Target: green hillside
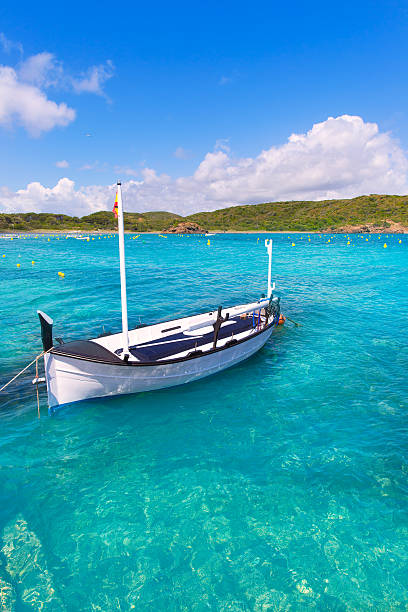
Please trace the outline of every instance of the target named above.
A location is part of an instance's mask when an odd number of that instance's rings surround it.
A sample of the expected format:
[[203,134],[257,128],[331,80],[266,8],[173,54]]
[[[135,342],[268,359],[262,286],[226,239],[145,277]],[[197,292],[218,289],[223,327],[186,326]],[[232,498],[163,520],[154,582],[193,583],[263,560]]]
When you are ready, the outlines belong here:
[[[79,218],[61,214],[43,213],[32,213],[0,214],[0,231],[28,231],[44,229],[57,231],[78,229],[89,232],[99,230],[105,231],[116,230],[117,226],[117,222],[111,211],[102,211]],[[156,211],[158,212],[138,213],[125,213],[124,222],[125,230],[134,232],[153,231],[161,231],[172,224],[177,223],[183,218],[175,213]]]
[[[155,231],[161,232],[183,220],[196,222],[207,230],[230,231],[287,231],[311,231],[334,230],[346,225],[356,225],[368,223],[386,224],[386,219],[408,225],[408,196],[370,195],[349,199],[318,201],[283,202],[238,206],[207,212],[198,213],[185,217],[172,213],[161,211],[142,213],[125,213],[125,229],[132,232]],[[0,231],[25,231],[45,229],[57,231],[77,229],[85,231],[112,231],[116,229],[116,222],[112,211],[102,211],[79,218],[61,214],[35,213],[0,214]]]
[[357,225],[371,222],[381,224],[387,219],[408,225],[408,196],[369,195],[350,199],[302,202],[290,202],[268,203],[254,205],[238,206],[207,213],[200,213],[189,216],[188,219],[196,222],[208,229],[225,230],[233,229],[238,231],[253,230],[280,231],[291,230],[306,231],[334,229],[347,225]]

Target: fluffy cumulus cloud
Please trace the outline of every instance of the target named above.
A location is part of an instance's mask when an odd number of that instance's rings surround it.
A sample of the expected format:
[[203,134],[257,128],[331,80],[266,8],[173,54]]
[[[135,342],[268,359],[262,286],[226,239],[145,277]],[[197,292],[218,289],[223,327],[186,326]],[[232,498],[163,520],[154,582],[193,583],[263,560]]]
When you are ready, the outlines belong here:
[[[157,174],[154,169],[146,168],[142,170],[140,180],[129,180],[124,183],[123,188],[127,211],[167,210],[186,214],[202,210],[212,210],[234,205],[270,201],[306,199],[313,200],[349,197],[369,193],[408,193],[407,175],[408,162],[398,143],[389,134],[380,132],[376,124],[364,122],[361,117],[344,115],[315,124],[306,134],[292,134],[286,143],[261,152],[257,157],[235,159],[227,147],[218,147],[207,154],[191,176],[174,179],[165,174]],[[93,211],[110,209],[114,186],[93,186],[76,189],[73,182],[66,178],[60,180],[54,188],[48,188],[33,182],[25,189],[12,193],[4,189],[0,196],[0,206],[9,211],[49,211],[85,214]]]
[[103,89],[104,83],[114,75],[114,65],[109,59],[104,64],[89,67],[83,74],[78,77],[73,76],[53,54],[45,51],[22,60],[23,50],[21,45],[8,40],[4,34],[0,32],[0,44],[6,53],[10,53],[16,48],[19,52],[21,57],[15,66],[0,66],[0,125],[9,128],[15,125],[21,125],[28,131],[30,135],[36,137],[47,131],[59,126],[66,126],[74,120],[76,115],[75,110],[67,106],[64,102],[58,103],[50,99],[47,90],[51,88],[65,92],[70,91],[79,94],[85,92],[107,97]]
[[42,132],[50,130],[58,126],[66,126],[75,119],[75,111],[64,103],[59,104],[49,99],[45,93],[37,86],[21,80],[18,74],[13,68],[6,66],[0,66],[0,125],[10,127],[15,123],[21,125],[33,136],[39,136]]
[[3,212],[63,212],[69,214],[78,214],[83,215],[104,209],[109,198],[107,197],[109,190],[105,187],[91,187],[79,189],[75,189],[75,185],[73,181],[67,178],[61,178],[55,186],[51,188],[45,187],[39,182],[32,182],[24,189],[12,192],[6,187],[0,188],[0,204],[3,208]]

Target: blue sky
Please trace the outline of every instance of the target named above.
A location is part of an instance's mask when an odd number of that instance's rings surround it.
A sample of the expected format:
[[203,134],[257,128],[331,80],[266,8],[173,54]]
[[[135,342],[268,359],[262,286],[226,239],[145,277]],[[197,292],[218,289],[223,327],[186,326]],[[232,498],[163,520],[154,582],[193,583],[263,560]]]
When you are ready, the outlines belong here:
[[[367,161],[356,178],[346,171],[339,183],[333,170],[326,185],[314,143],[312,157],[284,154],[279,167],[274,162],[270,188],[265,178],[241,197],[242,183],[228,190],[224,178],[238,173],[248,159],[256,160],[261,152],[284,146],[291,134],[307,134],[315,125],[345,115],[361,118],[364,125],[353,123],[361,148],[374,137],[371,132],[360,139],[366,124],[379,126],[375,144],[384,160],[397,156],[398,162],[384,161],[381,171],[384,177],[394,171],[393,181],[373,182],[372,191],[405,191],[406,179],[405,153],[408,143],[406,60],[408,48],[408,4],[400,2],[293,3],[189,2],[147,4],[99,2],[61,4],[24,2],[16,4],[5,1],[0,10],[0,64],[13,70],[16,76],[6,104],[1,105],[2,89],[0,85],[0,207],[4,209],[56,206],[65,212],[76,209],[75,195],[79,189],[85,213],[105,206],[102,192],[120,175],[129,185],[130,206],[136,209],[158,209],[164,193],[172,192],[161,208],[189,211],[194,208],[193,196],[198,187],[190,181],[209,154],[212,170],[198,178],[206,181],[196,207],[214,208],[235,203],[302,196],[317,199],[326,195],[353,195],[369,186],[360,177],[378,175],[378,156]],[[23,96],[40,95],[59,106],[59,119],[37,121],[36,114],[23,117],[26,108]],[[288,190],[272,188],[283,180],[282,163],[296,173],[297,167],[320,166],[316,185],[304,181]],[[73,182],[54,193],[15,197],[17,190],[25,190],[29,183],[39,182],[44,189],[52,189],[64,177]],[[43,54],[44,71],[36,76],[30,58]],[[349,153],[346,146],[335,154],[341,169]],[[339,123],[332,137],[338,142],[344,135]],[[155,191],[151,184],[163,174],[167,177]],[[225,174],[222,185],[213,182],[220,179],[220,166]],[[155,169],[153,179],[146,174],[146,169]],[[353,144],[355,160],[360,157]],[[184,181],[175,188],[177,177]],[[387,147],[378,138],[387,138]],[[259,174],[256,162],[252,171]],[[254,176],[245,178],[248,185]],[[325,136],[324,147],[330,147]]]

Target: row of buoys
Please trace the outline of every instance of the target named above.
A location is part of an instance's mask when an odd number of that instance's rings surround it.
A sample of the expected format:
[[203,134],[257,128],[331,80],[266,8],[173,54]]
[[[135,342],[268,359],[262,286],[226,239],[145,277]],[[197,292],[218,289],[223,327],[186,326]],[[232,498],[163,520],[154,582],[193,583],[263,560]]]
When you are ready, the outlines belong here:
[[[347,245],[351,245],[350,239],[349,241],[348,239]],[[293,241],[291,245],[293,248],[295,245],[295,244]],[[384,248],[387,248],[387,243],[384,243]],[[331,242],[330,239],[329,239],[326,244],[329,244]],[[399,240],[399,244],[403,243],[401,242],[403,241]],[[209,245],[209,240],[208,243]]]
[[[323,236],[322,234],[318,235],[316,233],[316,237],[321,238],[327,238],[330,240],[332,240],[336,238],[343,237],[348,240],[350,240],[351,239],[349,234],[337,234],[327,235],[327,234]],[[368,242],[369,240],[370,239],[374,237],[374,235],[369,235],[368,237],[365,235],[352,235],[356,238],[366,239],[364,240]],[[388,235],[380,234],[376,236],[378,237],[376,238],[381,239],[381,237],[389,238],[390,236]],[[291,239],[291,238],[290,234],[285,237],[289,240]],[[304,236],[300,236],[300,240],[304,240],[303,239]],[[310,240],[310,235],[307,235],[307,239]],[[260,239],[258,236],[257,241],[257,243]],[[399,242],[403,242],[401,241],[399,240]]]
[[[58,275],[60,278],[64,278],[65,277],[65,273],[60,271],[59,270]],[[21,264],[19,263],[17,263],[16,266],[17,268],[21,268]],[[35,263],[35,261],[31,261],[32,265],[36,264]],[[3,256],[4,258],[4,255]]]

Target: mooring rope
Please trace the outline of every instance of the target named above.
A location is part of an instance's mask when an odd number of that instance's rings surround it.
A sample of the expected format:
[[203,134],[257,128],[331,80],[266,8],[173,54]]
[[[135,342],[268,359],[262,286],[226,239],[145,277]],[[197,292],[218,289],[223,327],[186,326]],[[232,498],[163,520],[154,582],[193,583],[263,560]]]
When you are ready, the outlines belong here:
[[291,322],[297,327],[301,326],[301,324],[294,321],[288,317],[286,315],[286,319]]
[[[46,351],[44,351],[35,357],[36,358],[32,361],[17,374],[2,387],[0,388],[0,392],[1,392],[10,384],[15,380],[31,366],[35,363],[36,363],[38,359],[50,351],[53,347],[52,347]],[[38,365],[37,363],[36,370],[36,376],[38,379]]]
[[36,363],[36,389],[37,403],[38,417],[40,420],[40,408],[39,399],[38,380],[38,358],[40,357],[36,357],[35,363]]

